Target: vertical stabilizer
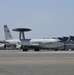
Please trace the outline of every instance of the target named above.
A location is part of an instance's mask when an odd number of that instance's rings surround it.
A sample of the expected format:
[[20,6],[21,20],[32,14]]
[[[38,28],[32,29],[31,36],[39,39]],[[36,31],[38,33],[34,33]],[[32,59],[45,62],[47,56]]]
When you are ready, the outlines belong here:
[[4,29],[5,37],[6,40],[10,40],[13,39],[13,38],[7,26],[8,25],[4,25]]
[[68,40],[69,42],[73,42],[74,40],[74,36],[70,36]]

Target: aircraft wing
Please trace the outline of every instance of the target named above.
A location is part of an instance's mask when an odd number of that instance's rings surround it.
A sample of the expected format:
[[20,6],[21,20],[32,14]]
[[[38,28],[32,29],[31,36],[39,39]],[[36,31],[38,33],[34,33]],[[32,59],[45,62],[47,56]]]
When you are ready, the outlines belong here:
[[0,43],[10,43],[4,40],[0,40]]
[[20,44],[16,44],[16,47],[17,49],[22,47],[21,46]]
[[0,49],[2,46],[3,48],[5,44],[1,43],[0,45]]

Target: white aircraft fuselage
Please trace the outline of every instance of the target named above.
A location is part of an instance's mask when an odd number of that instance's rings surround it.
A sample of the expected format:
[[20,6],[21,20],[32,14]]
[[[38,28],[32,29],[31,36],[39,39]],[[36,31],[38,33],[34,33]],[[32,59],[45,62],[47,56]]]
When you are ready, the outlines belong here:
[[21,41],[18,39],[14,39],[10,40],[6,40],[4,41],[10,44],[21,44]]
[[54,49],[55,48],[56,49],[61,47],[65,45],[61,42],[60,41],[59,39],[23,39],[25,40],[21,40],[21,42],[22,46],[27,47],[25,46],[29,47],[33,47],[34,49],[37,48],[53,48]]

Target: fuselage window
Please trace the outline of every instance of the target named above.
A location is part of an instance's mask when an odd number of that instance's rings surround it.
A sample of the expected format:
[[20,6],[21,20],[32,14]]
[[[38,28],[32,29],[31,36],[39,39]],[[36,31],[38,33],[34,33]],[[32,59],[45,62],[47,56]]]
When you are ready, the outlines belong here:
[[43,42],[32,42],[32,44],[41,44]]

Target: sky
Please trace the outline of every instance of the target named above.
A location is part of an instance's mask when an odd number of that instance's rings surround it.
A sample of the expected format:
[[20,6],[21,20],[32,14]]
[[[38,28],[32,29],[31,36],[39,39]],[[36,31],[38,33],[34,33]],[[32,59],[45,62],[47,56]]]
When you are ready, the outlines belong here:
[[26,38],[48,38],[62,36],[67,36],[74,35],[74,0],[0,0],[0,39],[5,39],[4,34],[4,30],[3,28],[4,24],[7,24],[13,37],[14,38],[18,38],[19,34],[16,32],[12,31],[12,29],[17,28],[29,28],[33,30],[30,32],[26,32],[25,34]]

